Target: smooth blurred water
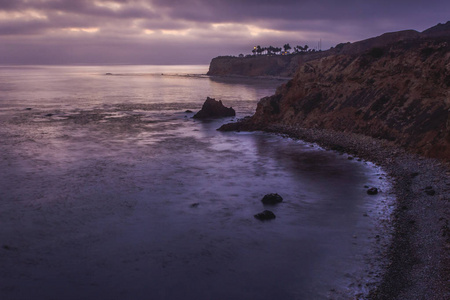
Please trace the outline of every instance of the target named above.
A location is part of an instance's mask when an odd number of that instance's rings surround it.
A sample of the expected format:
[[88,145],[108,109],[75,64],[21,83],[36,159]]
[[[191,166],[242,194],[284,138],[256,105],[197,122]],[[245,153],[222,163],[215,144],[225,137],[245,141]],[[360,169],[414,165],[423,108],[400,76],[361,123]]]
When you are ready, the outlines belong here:
[[[343,155],[298,141],[262,133],[221,133],[215,129],[235,118],[195,121],[187,110],[198,111],[207,96],[222,100],[225,105],[236,109],[238,118],[253,113],[259,98],[273,94],[280,81],[236,78],[211,78],[205,75],[208,66],[178,66],[18,67],[0,67],[0,251],[0,299],[305,299],[348,298],[349,294],[367,289],[367,258],[374,255],[380,220],[389,214],[387,192],[368,197],[365,186],[376,186],[387,191],[388,186],[380,170],[371,164],[348,159]],[[266,193],[280,193],[285,201],[274,207],[264,207],[260,200]],[[271,209],[278,217],[270,222],[257,221],[253,215],[265,209]]]

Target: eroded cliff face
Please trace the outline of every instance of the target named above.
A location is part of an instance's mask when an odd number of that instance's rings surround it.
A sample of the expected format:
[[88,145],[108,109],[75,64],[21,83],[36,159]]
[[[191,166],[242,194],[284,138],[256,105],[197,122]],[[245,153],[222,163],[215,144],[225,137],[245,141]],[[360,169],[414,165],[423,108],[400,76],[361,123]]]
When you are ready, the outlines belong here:
[[271,124],[279,124],[360,133],[378,138],[390,140],[412,151],[429,156],[450,160],[450,34],[437,37],[425,37],[408,39],[367,50],[357,51],[347,54],[335,54],[301,63],[292,80],[280,87],[275,95],[261,99],[256,112],[249,122],[253,128],[262,128]]
[[323,52],[307,53],[283,56],[279,55],[266,56],[268,55],[246,57],[238,58],[240,57],[223,56],[212,59],[207,75],[216,76],[238,76],[261,77],[283,77],[292,78],[301,63],[302,63],[328,55],[325,51]]

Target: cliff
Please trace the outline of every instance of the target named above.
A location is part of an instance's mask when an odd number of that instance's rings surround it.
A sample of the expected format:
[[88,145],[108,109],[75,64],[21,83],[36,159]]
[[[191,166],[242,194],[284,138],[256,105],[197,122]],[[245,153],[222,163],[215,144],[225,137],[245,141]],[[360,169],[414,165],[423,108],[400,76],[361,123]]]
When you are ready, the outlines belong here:
[[323,57],[300,63],[292,80],[278,88],[275,95],[261,99],[254,116],[239,125],[244,129],[263,129],[272,124],[295,126],[306,128],[330,129],[335,131],[359,133],[369,136],[390,141],[409,150],[423,155],[450,160],[450,36],[449,32],[450,22],[436,26],[422,33],[411,31],[385,34],[379,37],[352,44],[347,44],[337,49],[330,50]]
[[266,77],[270,76],[277,77],[291,77],[294,75],[300,64],[315,59],[328,55],[324,52],[315,52],[313,53],[294,54],[285,56],[277,55],[267,55],[244,57],[239,57],[223,56],[212,59],[207,75],[216,76],[239,76],[262,77]]

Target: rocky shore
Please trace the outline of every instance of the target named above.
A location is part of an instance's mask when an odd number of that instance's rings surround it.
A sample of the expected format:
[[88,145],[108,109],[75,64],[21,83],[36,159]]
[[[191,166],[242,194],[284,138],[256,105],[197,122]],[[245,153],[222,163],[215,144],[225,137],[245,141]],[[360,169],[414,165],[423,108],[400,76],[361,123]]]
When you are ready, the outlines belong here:
[[450,163],[446,161],[422,157],[416,154],[412,154],[388,141],[353,133],[348,133],[317,129],[307,129],[296,126],[274,124],[257,128],[244,120],[240,122],[225,125],[219,130],[260,130],[280,134],[310,142],[316,143],[325,148],[345,152],[359,158],[371,161],[381,166],[393,180],[393,187],[396,198],[396,207],[393,214],[393,222],[394,230],[392,242],[386,252],[388,262],[379,285],[370,291],[368,299],[450,299],[450,231],[449,227],[450,209],[449,201],[450,181]]

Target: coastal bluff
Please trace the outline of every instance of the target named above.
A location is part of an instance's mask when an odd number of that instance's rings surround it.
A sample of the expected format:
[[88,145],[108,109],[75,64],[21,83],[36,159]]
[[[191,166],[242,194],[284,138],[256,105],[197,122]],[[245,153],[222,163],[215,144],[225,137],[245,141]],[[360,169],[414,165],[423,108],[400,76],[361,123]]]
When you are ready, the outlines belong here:
[[311,57],[298,61],[298,66],[291,80],[279,87],[274,95],[260,100],[255,114],[237,124],[226,125],[221,129],[262,130],[274,125],[329,130],[361,134],[382,140],[389,141],[410,151],[430,157],[450,160],[450,21],[445,24],[440,24],[421,33],[411,30],[385,34],[378,37],[350,44],[344,44],[339,47],[320,53],[318,57]]
[[214,76],[236,76],[259,77],[283,77],[292,78],[301,63],[322,57],[327,54],[324,52],[316,52],[314,53],[310,53],[291,55],[261,55],[244,57],[221,56],[212,59],[207,75]]

